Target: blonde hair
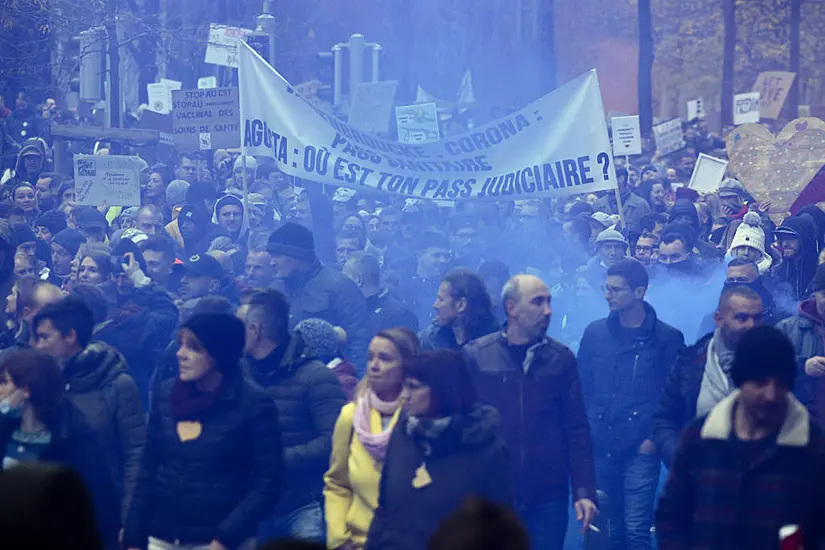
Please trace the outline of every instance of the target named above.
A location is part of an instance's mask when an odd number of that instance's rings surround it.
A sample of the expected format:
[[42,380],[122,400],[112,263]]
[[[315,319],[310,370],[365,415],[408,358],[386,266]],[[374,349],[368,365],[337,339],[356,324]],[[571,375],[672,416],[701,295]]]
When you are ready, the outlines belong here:
[[[406,327],[395,327],[379,331],[373,338],[382,338],[391,342],[401,358],[402,362],[413,356],[417,355],[420,351],[420,343],[416,334],[410,329]],[[366,375],[357,385],[353,394],[353,401],[356,401],[363,393],[369,389],[369,379]]]

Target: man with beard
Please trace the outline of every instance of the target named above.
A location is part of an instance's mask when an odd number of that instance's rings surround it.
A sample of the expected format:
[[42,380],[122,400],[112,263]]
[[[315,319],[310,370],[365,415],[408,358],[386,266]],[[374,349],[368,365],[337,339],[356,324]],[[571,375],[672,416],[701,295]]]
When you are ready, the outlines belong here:
[[762,324],[764,307],[760,295],[746,286],[734,286],[723,290],[715,314],[716,330],[679,354],[669,375],[658,407],[653,417],[653,439],[659,450],[666,465],[671,466],[680,433],[686,425],[698,416],[704,415],[734,391],[734,385],[730,375],[735,353],[743,334],[754,327]]
[[243,279],[243,286],[249,289],[256,289],[260,290],[270,288],[274,281],[274,270],[272,264],[272,255],[264,248],[258,249],[256,248],[249,251],[245,261],[245,267]]
[[[760,275],[755,261],[745,258],[735,258],[728,263],[724,288],[729,288],[735,286],[747,286],[760,295],[764,308],[764,325],[775,326],[784,319],[788,318],[791,314],[778,306],[769,288],[765,286],[764,277]],[[712,313],[703,318],[697,338],[700,338],[714,330],[715,326],[714,316]]]
[[472,217],[462,214],[456,214],[450,217],[450,239],[452,256],[452,260],[451,264],[456,267],[464,267],[473,271],[477,270],[484,260],[481,252],[482,244],[477,223]]
[[[656,515],[656,533],[661,549],[701,548],[707,550],[792,548],[821,548],[825,531],[822,497],[825,488],[825,438],[804,407],[791,394],[797,375],[793,348],[784,336],[773,327],[753,328],[743,336],[732,363],[731,378],[736,390],[710,410],[708,415],[693,422],[683,434]],[[789,528],[800,539],[780,542]]]
[[481,402],[496,407],[501,415],[501,432],[513,457],[513,470],[517,509],[529,533],[535,548],[562,549],[567,528],[571,487],[577,519],[583,522],[585,533],[596,512],[596,490],[592,441],[584,405],[575,357],[571,351],[546,335],[552,313],[550,290],[544,282],[532,275],[517,275],[505,284],[501,295],[508,322],[503,329],[473,341],[464,348]]
[[797,387],[794,392],[802,403],[807,407],[811,416],[822,427],[825,420],[825,390],[822,378],[825,374],[825,264],[819,265],[810,285],[811,297],[800,303],[797,315],[785,319],[776,326],[791,342],[794,348],[797,362],[797,372],[806,374],[797,383]]
[[224,276],[224,271],[218,260],[210,255],[204,253],[191,256],[184,264],[184,274],[181,280],[178,294],[180,299],[179,306],[182,320],[187,319],[192,310],[200,299],[205,296],[219,294],[221,281]]
[[799,301],[805,298],[808,285],[815,273],[818,262],[818,252],[816,246],[817,241],[814,223],[806,216],[796,216],[785,219],[775,231],[775,235],[779,243],[782,254],[782,262],[773,268],[771,272],[777,291],[791,301]]

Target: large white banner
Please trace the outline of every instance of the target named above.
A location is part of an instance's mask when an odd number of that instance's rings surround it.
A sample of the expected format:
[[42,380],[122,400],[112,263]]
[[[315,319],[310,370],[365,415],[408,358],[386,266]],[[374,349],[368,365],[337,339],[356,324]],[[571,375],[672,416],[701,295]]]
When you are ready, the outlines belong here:
[[596,70],[585,74],[509,116],[437,142],[428,144],[407,144],[384,140],[357,130],[330,114],[319,110],[295,92],[294,88],[245,43],[239,41],[239,81],[242,145],[244,153],[274,158],[279,168],[287,174],[328,184],[356,189],[367,187],[409,197],[442,200],[513,200],[592,192],[616,187],[615,173]]

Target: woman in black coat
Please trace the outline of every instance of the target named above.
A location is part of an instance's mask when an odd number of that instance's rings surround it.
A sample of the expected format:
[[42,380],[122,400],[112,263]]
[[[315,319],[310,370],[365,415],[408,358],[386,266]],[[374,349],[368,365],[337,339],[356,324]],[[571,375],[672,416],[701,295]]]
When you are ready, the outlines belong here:
[[100,539],[106,548],[117,548],[117,536],[120,526],[118,493],[96,436],[81,412],[64,397],[65,385],[60,367],[49,355],[30,349],[22,349],[13,353],[4,364],[0,376],[0,450],[3,454],[3,469],[22,463],[40,461],[57,463],[71,468],[81,476],[91,494]]
[[380,482],[379,503],[368,534],[365,550],[421,550],[440,524],[469,497],[478,496],[506,505],[513,505],[513,488],[509,455],[504,442],[497,433],[499,422],[497,410],[478,405],[476,393],[463,357],[454,350],[437,350],[409,358],[404,364],[404,388],[405,410],[391,437]]
[[273,401],[242,378],[239,364],[244,347],[245,326],[233,316],[215,313],[195,315],[182,325],[178,337],[180,348],[177,353],[179,372],[177,378],[163,384],[150,412],[147,444],[125,531],[124,544],[126,548],[161,548],[180,545],[208,546],[212,550],[234,549],[247,544],[256,534],[258,523],[274,506],[282,483],[283,457],[277,411]]

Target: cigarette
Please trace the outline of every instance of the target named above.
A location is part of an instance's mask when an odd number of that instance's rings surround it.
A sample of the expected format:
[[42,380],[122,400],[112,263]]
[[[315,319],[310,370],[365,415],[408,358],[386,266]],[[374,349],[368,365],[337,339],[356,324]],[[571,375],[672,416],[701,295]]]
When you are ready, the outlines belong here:
[[587,526],[590,530],[596,533],[601,533],[601,530],[597,527],[591,524]]

